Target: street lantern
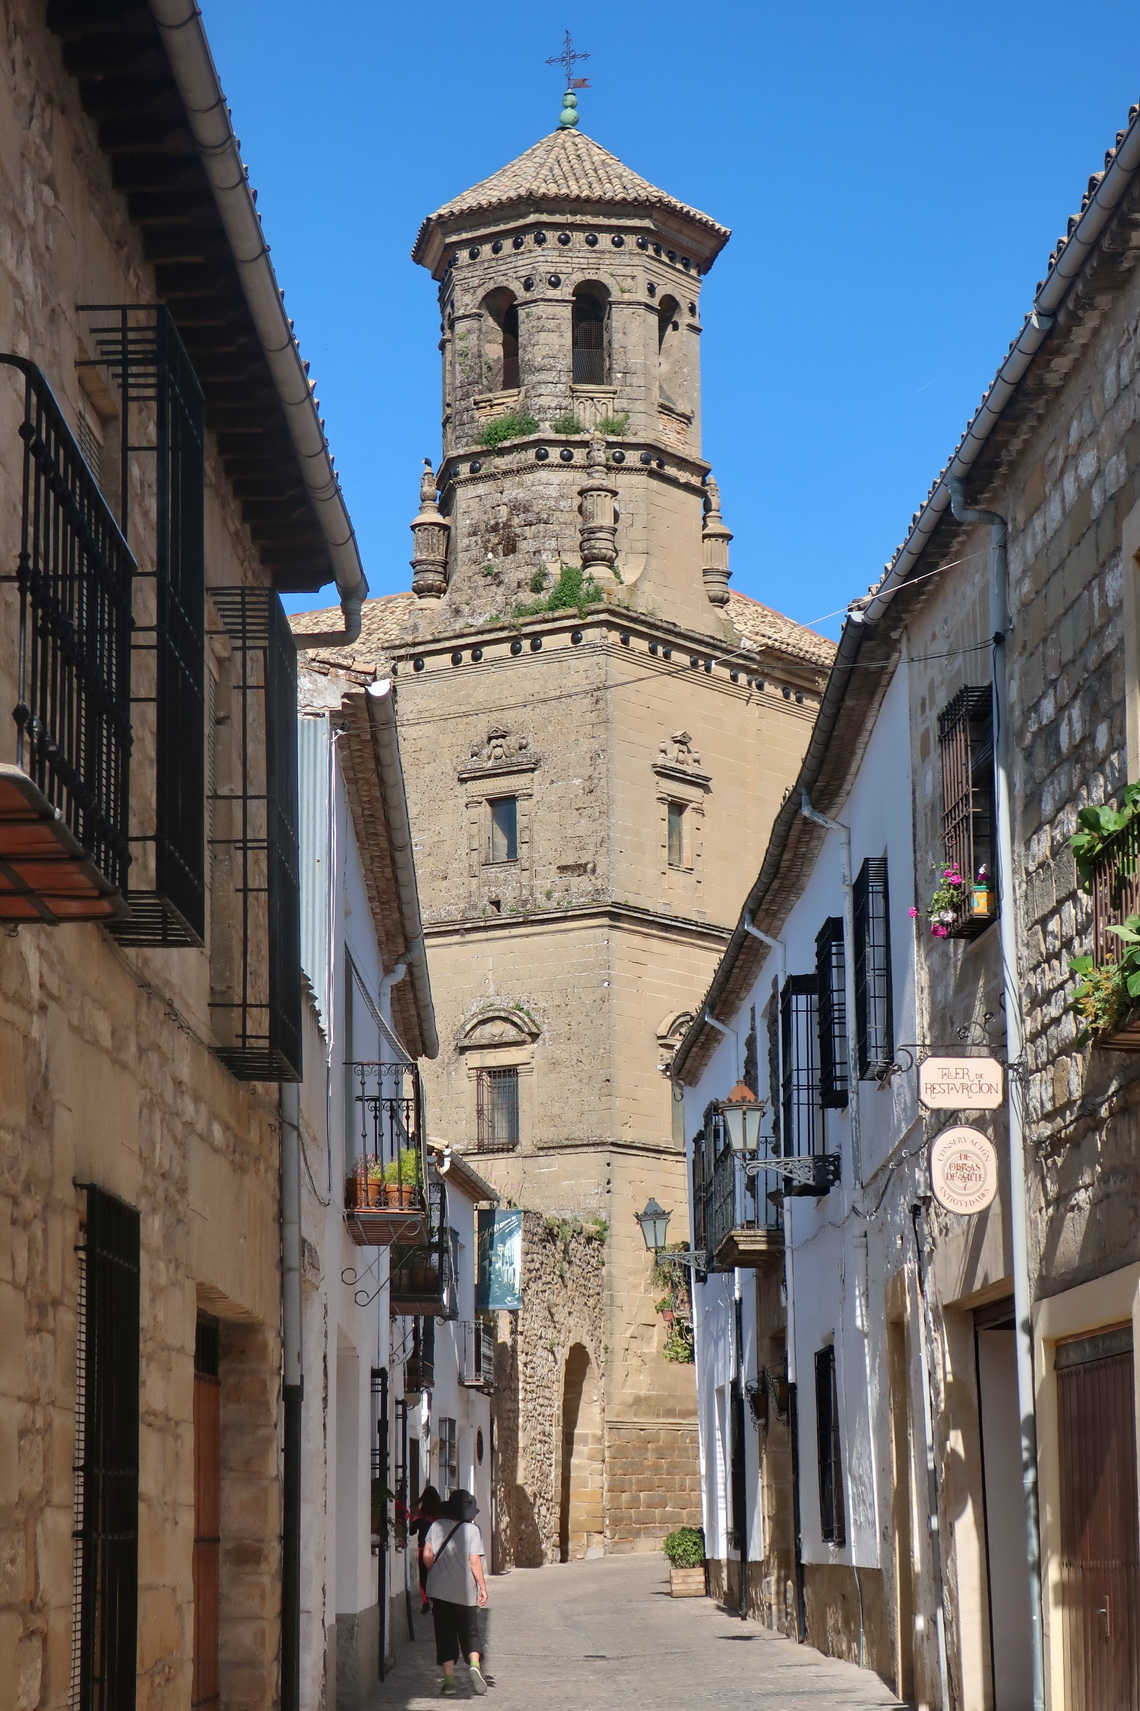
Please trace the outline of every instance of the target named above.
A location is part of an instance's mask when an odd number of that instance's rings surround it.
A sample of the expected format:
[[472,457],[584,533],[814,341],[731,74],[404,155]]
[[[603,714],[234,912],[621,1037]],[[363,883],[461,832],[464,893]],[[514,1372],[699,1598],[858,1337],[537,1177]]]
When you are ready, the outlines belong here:
[[766,1103],[756,1098],[746,1083],[740,1080],[724,1101],[720,1102],[719,1107],[727,1129],[731,1150],[736,1153],[757,1152],[759,1145],[760,1127],[766,1108]]
[[668,1224],[671,1214],[661,1207],[654,1198],[650,1198],[644,1210],[635,1216],[640,1226],[647,1250],[651,1253],[658,1254],[666,1246]]

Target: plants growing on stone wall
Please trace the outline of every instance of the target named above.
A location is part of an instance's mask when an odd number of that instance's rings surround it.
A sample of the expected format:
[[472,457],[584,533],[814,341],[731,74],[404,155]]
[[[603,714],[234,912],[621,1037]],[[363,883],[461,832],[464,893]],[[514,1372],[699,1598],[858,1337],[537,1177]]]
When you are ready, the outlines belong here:
[[[1102,930],[1112,933],[1122,942],[1119,960],[1098,964],[1092,956],[1075,957],[1070,964],[1071,972],[1079,978],[1067,1008],[1078,1019],[1077,1045],[1084,1045],[1119,1031],[1140,1003],[1140,914],[1131,913],[1120,923],[1102,923]],[[1140,783],[1132,783],[1124,789],[1119,809],[1109,804],[1087,806],[1078,811],[1078,830],[1069,842],[1081,887],[1094,895],[1098,879],[1112,869],[1112,887],[1109,900],[1102,894],[1098,902],[1118,907],[1134,892],[1137,864],[1135,829],[1140,821]]]
[[488,421],[479,432],[478,443],[488,449],[495,449],[509,440],[528,436],[538,431],[538,421],[528,410],[504,412]]
[[993,895],[987,866],[979,866],[974,881],[968,881],[955,863],[939,872],[929,903],[924,911],[912,907],[909,913],[913,919],[923,914],[929,922],[932,936],[942,938],[947,937],[956,921],[960,920],[966,908],[975,918],[993,915]]
[[1111,852],[1114,840],[1140,817],[1140,781],[1127,786],[1123,793],[1119,810],[1110,805],[1088,806],[1078,811],[1077,819],[1081,829],[1069,840],[1079,878],[1086,890],[1090,888],[1098,866]]
[[602,591],[592,576],[588,576],[581,566],[562,565],[558,579],[549,595],[530,603],[515,605],[511,617],[515,621],[546,613],[567,610],[577,610],[580,616],[584,616],[588,606],[603,601]]
[[559,435],[577,435],[584,432],[583,424],[572,410],[566,409],[553,419],[552,425],[553,431]]
[[609,438],[619,438],[624,435],[631,419],[629,411],[601,416],[596,425],[596,431],[604,437]]

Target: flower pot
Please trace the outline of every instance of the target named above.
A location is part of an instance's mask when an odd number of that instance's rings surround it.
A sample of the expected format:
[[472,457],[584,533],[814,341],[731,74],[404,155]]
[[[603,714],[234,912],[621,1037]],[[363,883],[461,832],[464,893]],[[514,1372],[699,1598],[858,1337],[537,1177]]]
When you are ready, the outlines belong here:
[[663,1308],[661,1311],[661,1318],[666,1326],[672,1326],[675,1318],[675,1310],[671,1308]]
[[400,1185],[400,1205],[404,1208],[411,1209],[415,1207],[417,1199],[415,1185],[406,1183]]
[[345,1206],[347,1210],[354,1210],[360,1203],[360,1186],[356,1173],[345,1176]]
[[703,1565],[696,1567],[686,1568],[670,1567],[670,1590],[673,1597],[688,1597],[705,1596],[706,1590],[705,1569]]
[[399,1184],[384,1184],[384,1191],[385,1203],[390,1208],[399,1208],[401,1201],[401,1190]]
[[367,1181],[367,1204],[371,1207],[379,1207],[383,1205],[383,1184],[378,1180],[371,1180]]
[[978,886],[973,886],[971,897],[971,914],[973,918],[989,918],[994,912],[992,891],[988,887]]

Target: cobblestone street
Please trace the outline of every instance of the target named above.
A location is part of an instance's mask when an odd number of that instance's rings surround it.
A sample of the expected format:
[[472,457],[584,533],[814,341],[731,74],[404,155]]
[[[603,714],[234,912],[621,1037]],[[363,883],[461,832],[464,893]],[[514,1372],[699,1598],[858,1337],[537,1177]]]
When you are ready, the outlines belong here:
[[[489,1668],[497,1683],[487,1697],[489,1711],[581,1711],[649,1711],[684,1711],[702,1705],[763,1711],[845,1711],[866,1707],[897,1707],[900,1703],[875,1675],[802,1647],[756,1625],[729,1618],[708,1599],[671,1600],[663,1557],[638,1555],[515,1572],[490,1581],[492,1617]],[[373,1704],[405,1711],[419,1711],[440,1701],[430,1618],[416,1618],[416,1645],[402,1644],[396,1666]],[[465,1669],[458,1669],[458,1697],[472,1697]]]

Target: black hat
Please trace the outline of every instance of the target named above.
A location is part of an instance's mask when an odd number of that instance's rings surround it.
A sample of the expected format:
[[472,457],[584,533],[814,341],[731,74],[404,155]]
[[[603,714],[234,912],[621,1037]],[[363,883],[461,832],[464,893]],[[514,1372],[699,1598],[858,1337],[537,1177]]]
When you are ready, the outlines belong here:
[[448,1519],[458,1522],[472,1522],[480,1512],[472,1494],[463,1488],[456,1488],[449,1496],[444,1506],[443,1515]]

